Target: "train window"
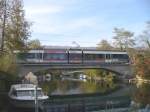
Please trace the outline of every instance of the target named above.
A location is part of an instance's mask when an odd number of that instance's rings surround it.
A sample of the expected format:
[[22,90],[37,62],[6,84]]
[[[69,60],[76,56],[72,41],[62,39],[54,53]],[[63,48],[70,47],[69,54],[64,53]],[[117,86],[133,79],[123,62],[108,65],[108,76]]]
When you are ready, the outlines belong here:
[[43,58],[46,59],[51,59],[51,55],[48,54],[50,53],[44,53],[44,54]]
[[82,58],[82,54],[70,54],[69,57],[70,60],[81,60]]
[[66,59],[66,54],[51,54],[53,55],[53,59],[61,60]]
[[26,59],[25,53],[18,53],[16,54],[17,58],[18,59]]
[[103,54],[84,54],[84,59],[87,60],[97,60],[102,59],[106,56]]
[[84,59],[87,60],[93,60],[94,58],[92,54],[84,54]]
[[42,58],[46,59],[50,59],[59,60],[66,59],[67,58],[66,54],[54,53],[44,53],[44,57]]
[[106,59],[110,59],[111,57],[111,55],[110,54],[106,54]]
[[51,58],[53,59],[57,59],[55,60],[59,59],[59,54],[51,54]]
[[66,58],[65,54],[61,54],[59,58],[62,59],[66,59]]
[[37,59],[41,59],[42,57],[42,53],[36,53],[36,57]]
[[126,54],[125,54],[121,57],[124,59],[129,59],[129,56]]
[[97,57],[97,59],[102,59],[106,56],[103,54],[98,54]]
[[117,59],[128,59],[129,58],[127,54],[112,54],[112,58]]
[[28,59],[32,59],[35,58],[35,53],[25,53],[25,57]]
[[112,58],[117,59],[118,58],[118,54],[112,54]]

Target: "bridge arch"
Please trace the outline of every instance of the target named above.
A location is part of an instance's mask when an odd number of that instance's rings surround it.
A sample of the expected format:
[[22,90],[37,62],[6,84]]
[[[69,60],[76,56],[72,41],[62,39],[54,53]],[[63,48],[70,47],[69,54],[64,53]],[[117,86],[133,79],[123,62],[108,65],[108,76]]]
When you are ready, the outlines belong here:
[[27,64],[23,65],[24,64],[20,65],[18,66],[20,66],[19,75],[21,77],[25,75],[30,72],[34,72],[33,73],[40,71],[49,70],[47,69],[52,70],[59,69],[61,70],[66,69],[70,70],[68,69],[103,69],[117,74],[121,76],[123,76],[127,75],[132,76],[133,72],[132,67],[129,65],[127,65],[123,64],[125,65],[118,64],[120,65],[115,64],[117,65],[113,64],[97,65],[74,65],[76,64],[69,65],[71,64],[67,65],[66,64],[64,65],[50,65],[46,64],[48,65],[39,64],[37,65],[33,64],[25,65]]

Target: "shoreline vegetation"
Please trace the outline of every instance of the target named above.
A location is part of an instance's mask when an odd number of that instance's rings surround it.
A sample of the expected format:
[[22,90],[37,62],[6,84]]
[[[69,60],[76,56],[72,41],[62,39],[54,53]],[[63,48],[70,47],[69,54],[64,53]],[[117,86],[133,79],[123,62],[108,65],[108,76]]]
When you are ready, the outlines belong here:
[[141,83],[139,84],[145,83],[150,84],[150,79],[143,78],[138,76],[134,77],[136,78],[129,79],[129,83],[136,82],[137,83]]

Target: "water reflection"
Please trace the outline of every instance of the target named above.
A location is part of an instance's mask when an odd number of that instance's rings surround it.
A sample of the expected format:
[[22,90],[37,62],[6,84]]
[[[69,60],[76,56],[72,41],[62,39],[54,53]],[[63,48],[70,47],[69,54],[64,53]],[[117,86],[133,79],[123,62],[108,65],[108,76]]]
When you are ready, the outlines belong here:
[[81,81],[65,80],[53,80],[49,82],[45,82],[41,84],[41,86],[45,92],[46,92],[50,95],[65,95],[76,94],[80,94],[97,93],[106,93],[111,90],[115,89],[117,86],[118,85],[114,83],[110,81],[111,82],[106,82],[96,81],[98,82],[92,81],[88,81],[88,79],[85,83],[85,81]]
[[[88,108],[92,108],[96,105],[97,105],[97,109],[104,109],[107,107],[119,108],[122,107],[122,108],[126,107],[130,109],[131,110],[148,107],[147,103],[148,104],[150,104],[150,84],[142,84],[135,86],[136,84],[130,85],[132,84],[125,84],[118,82],[113,79],[113,75],[106,75],[99,77],[98,75],[92,75],[90,70],[88,73],[87,77],[80,77],[82,76],[76,74],[75,76],[62,76],[56,75],[58,76],[52,75],[50,76],[50,80],[38,83],[40,87],[41,86],[44,92],[51,96],[49,100],[51,102],[52,100],[52,104],[57,103],[63,104],[66,103],[67,105],[71,102],[78,103],[80,102],[80,104],[85,103],[84,106],[88,105],[92,107]],[[20,112],[30,112],[30,110],[29,110],[23,109],[9,109],[9,112]],[[63,97],[66,95],[71,95],[71,97]],[[81,95],[75,96],[77,94],[83,94],[80,96]],[[57,97],[58,94],[58,96],[63,96],[61,97]],[[0,103],[2,103],[1,101],[0,99]],[[96,73],[94,74],[98,73],[94,71]],[[35,110],[31,110],[32,111],[34,111]]]
[[148,104],[150,104],[150,84],[142,83],[144,84],[139,85],[141,86],[138,85],[138,87],[136,87],[135,91],[133,93],[133,99],[134,101],[142,106],[144,106]]
[[[110,108],[108,107],[119,108],[125,108],[129,111],[139,110],[141,108],[147,109],[148,107],[147,103],[148,104],[150,104],[150,85],[148,84],[143,84],[137,88],[137,87],[133,85],[126,85],[122,86],[122,88],[116,91],[114,91],[109,94],[101,96],[101,95],[98,96],[84,97],[84,103],[88,104],[89,102],[93,102],[92,105],[88,105],[90,106],[94,105],[98,105],[97,109],[106,109],[106,106],[108,110]],[[82,82],[81,80],[80,82],[65,80],[53,80],[53,81],[42,83],[41,85],[45,91],[49,92],[49,94],[54,95],[63,95],[70,94],[89,93],[96,93],[94,92],[103,93],[107,93],[110,89],[112,90],[116,88],[117,86],[118,85],[112,82],[111,83],[106,82],[102,84],[97,82],[91,81]],[[77,99],[80,100],[83,98],[73,98],[71,97],[63,102],[64,99],[58,100],[57,98],[57,102],[69,103],[70,101],[73,102],[78,102]],[[17,109],[18,112],[25,112],[29,111],[30,112],[30,110],[24,111],[26,110],[19,110]],[[109,106],[108,103],[108,102],[112,102],[112,104],[109,103]],[[132,105],[133,102],[137,104]],[[94,108],[92,107],[87,107],[90,108]],[[131,97],[132,101],[130,99]],[[11,110],[10,112],[12,112]]]

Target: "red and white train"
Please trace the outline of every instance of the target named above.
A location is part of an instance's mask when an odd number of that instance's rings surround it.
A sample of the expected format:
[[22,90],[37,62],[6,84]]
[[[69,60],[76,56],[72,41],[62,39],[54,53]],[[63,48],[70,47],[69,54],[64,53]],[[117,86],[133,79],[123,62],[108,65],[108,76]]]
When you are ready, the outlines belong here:
[[21,52],[16,53],[18,58],[18,62],[21,63],[48,63],[57,64],[61,63],[68,64],[73,64],[78,63],[82,64],[89,63],[91,64],[96,63],[123,63],[128,64],[130,60],[128,55],[127,52],[119,51],[104,51],[93,49],[73,49],[61,48],[57,49],[51,48],[52,49],[48,48],[50,49],[35,50],[31,50],[25,53],[21,53]]

